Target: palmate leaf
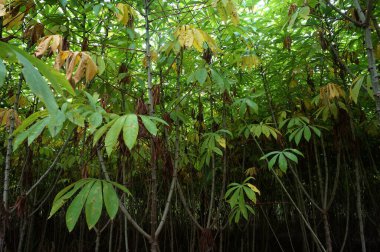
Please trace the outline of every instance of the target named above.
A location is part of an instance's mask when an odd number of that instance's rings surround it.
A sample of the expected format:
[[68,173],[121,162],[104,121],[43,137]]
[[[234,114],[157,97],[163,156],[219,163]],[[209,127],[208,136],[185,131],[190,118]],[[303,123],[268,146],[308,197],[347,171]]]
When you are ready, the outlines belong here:
[[[230,223],[233,219],[236,223],[240,221],[240,217],[243,216],[247,221],[250,213],[254,215],[254,209],[248,204],[250,203],[256,204],[257,199],[256,194],[260,194],[260,191],[253,185],[248,181],[254,178],[248,177],[241,183],[237,183],[235,182],[228,185],[229,189],[226,192],[224,197],[230,205],[231,211],[229,217]],[[246,200],[250,201],[247,203]]]
[[[8,60],[18,61],[20,64],[24,65],[21,60],[29,66],[29,68],[29,70],[39,72],[45,77],[46,77],[56,91],[61,94],[65,94],[61,91],[64,89],[71,95],[75,96],[74,90],[64,75],[47,65],[42,61],[30,55],[21,49],[15,46],[0,41],[0,58]],[[48,85],[45,80],[39,85]],[[35,67],[39,70],[37,71],[34,67]],[[30,68],[32,64],[33,68]]]
[[261,160],[266,159],[268,162],[268,168],[271,169],[277,164],[281,171],[286,172],[286,171],[288,167],[288,160],[298,163],[298,159],[296,155],[298,155],[304,157],[302,153],[296,149],[288,149],[290,148],[279,151],[274,151],[266,154],[259,159]]
[[115,182],[102,180],[91,178],[86,178],[78,181],[66,187],[57,194],[53,202],[53,205],[49,217],[50,218],[60,209],[63,207],[66,202],[76,194],[76,195],[68,207],[66,214],[66,226],[71,233],[79,219],[80,215],[84,207],[84,209],[87,224],[89,229],[93,228],[97,223],[102,213],[103,205],[104,204],[109,217],[113,220],[118,212],[119,204],[119,199],[113,186],[123,191],[129,196],[130,194],[129,190],[125,187]]
[[[115,115],[114,114],[115,118],[95,131],[93,145],[95,145],[104,134],[106,134],[105,141],[106,150],[108,155],[112,155],[111,154],[119,139],[119,135],[122,134],[123,140],[126,146],[131,150],[136,143],[139,131],[139,125],[138,116],[135,114],[128,114],[121,116]],[[165,121],[157,117],[141,115],[139,115],[143,124],[150,134],[156,136],[158,132],[156,122],[168,125]],[[101,113],[97,123],[99,123],[102,118]]]
[[44,78],[41,75],[34,67],[25,57],[18,53],[16,53],[17,57],[19,61],[23,66],[22,72],[26,81],[30,88],[32,92],[38,96],[44,103],[49,113],[54,114],[58,110],[58,106],[53,95],[53,94]]

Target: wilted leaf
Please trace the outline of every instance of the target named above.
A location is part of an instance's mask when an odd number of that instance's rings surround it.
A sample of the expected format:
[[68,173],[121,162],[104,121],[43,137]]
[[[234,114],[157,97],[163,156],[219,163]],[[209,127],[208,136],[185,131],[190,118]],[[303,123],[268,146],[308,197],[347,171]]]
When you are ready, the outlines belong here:
[[[43,38],[42,39],[37,47],[35,54],[36,57],[39,57],[45,54],[50,52],[53,53],[57,52],[59,53],[62,49],[62,47],[63,39],[61,35],[48,35],[50,36],[46,36]],[[50,48],[50,51],[48,51],[48,48]]]

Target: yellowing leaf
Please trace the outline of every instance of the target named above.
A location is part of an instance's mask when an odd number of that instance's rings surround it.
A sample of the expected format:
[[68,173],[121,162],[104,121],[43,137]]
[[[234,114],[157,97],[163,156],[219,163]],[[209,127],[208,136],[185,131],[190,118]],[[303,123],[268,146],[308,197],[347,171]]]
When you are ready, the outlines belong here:
[[379,61],[380,57],[380,43],[378,43],[375,49],[376,53],[375,57],[376,55],[376,59],[378,59]]
[[206,42],[208,46],[214,54],[215,53],[219,51],[219,49],[214,39],[209,35],[205,32],[199,29],[193,28],[193,27],[189,25],[185,25],[185,26],[180,27],[176,30],[174,34],[178,41],[181,47],[186,48],[194,47],[197,50],[201,52],[203,51],[203,43]]
[[362,86],[364,78],[364,76],[359,76],[354,80],[352,85],[350,89],[350,97],[356,104],[357,102],[360,90]]
[[257,168],[255,167],[250,167],[252,168],[248,168],[245,172],[246,175],[249,176],[254,177],[257,173]]
[[117,3],[117,7],[119,11],[116,15],[119,22],[126,26],[132,26],[133,21],[136,16],[136,12],[134,11],[130,5],[126,4],[119,3],[118,5]]
[[193,39],[193,44],[194,48],[200,52],[204,51],[203,50],[203,46],[204,40],[205,42],[203,35],[198,31],[200,30],[194,29],[193,31],[194,41]]
[[259,189],[255,186],[249,183],[246,184],[255,192],[260,195],[260,193]]
[[213,7],[217,9],[218,13],[223,21],[226,22],[229,17],[234,25],[238,25],[239,23],[239,18],[236,6],[233,0],[215,0],[212,5]]
[[[156,51],[151,51],[151,62],[156,62],[158,57],[158,55]],[[143,64],[146,68],[147,66],[147,59],[146,55],[143,59]]]
[[336,99],[341,98],[345,98],[345,93],[343,89],[338,85],[333,83],[330,83],[320,88],[320,96],[321,100],[325,102],[325,103],[336,98]]
[[252,69],[254,67],[258,67],[260,64],[260,60],[257,55],[251,54],[253,55],[245,55],[241,57],[241,68],[244,69]]
[[220,146],[223,146],[221,147],[226,148],[226,139],[221,137],[216,139]]
[[15,127],[17,128],[21,123],[21,121],[17,111],[16,111],[12,109],[4,109],[0,108],[0,128],[4,126],[8,127],[9,129],[12,118],[14,119]]

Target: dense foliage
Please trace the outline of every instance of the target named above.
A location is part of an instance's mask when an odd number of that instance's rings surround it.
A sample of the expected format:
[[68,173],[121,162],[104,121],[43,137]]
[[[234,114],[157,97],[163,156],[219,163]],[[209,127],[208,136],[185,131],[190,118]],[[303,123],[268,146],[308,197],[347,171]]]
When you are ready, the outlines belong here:
[[2,188],[0,251],[248,251],[373,251],[380,246],[379,201],[380,118],[379,62],[380,58],[380,6],[376,0],[299,0],[289,1],[267,0],[220,0],[188,1],[144,0],[140,1],[86,0],[0,0],[0,141],[0,156]]

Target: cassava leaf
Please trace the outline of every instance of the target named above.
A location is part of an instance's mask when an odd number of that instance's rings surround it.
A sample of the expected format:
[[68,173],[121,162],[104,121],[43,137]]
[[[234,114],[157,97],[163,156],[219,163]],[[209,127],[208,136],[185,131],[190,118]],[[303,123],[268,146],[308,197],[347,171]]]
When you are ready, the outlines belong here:
[[101,181],[97,180],[98,181],[95,181],[88,195],[85,205],[85,209],[86,221],[89,229],[92,229],[97,223],[101,215],[103,203],[102,185]]
[[139,128],[138,120],[137,115],[133,114],[127,114],[126,117],[125,122],[123,128],[123,138],[125,143],[127,147],[131,150],[135,144],[137,139]]

